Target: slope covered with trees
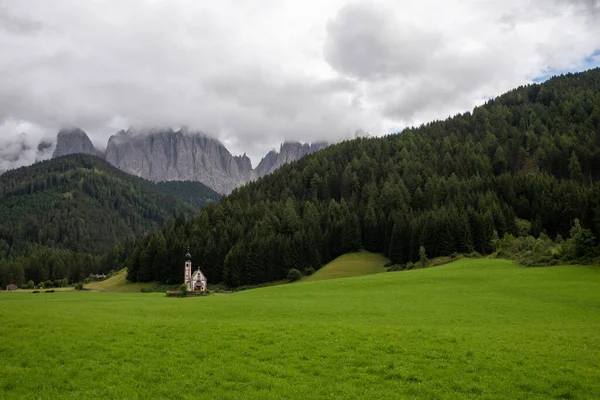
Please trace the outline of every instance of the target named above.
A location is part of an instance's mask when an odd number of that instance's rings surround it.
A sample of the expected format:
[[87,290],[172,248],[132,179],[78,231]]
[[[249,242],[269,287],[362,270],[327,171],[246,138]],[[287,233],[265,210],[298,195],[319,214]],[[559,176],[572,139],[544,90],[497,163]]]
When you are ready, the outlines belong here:
[[[0,285],[11,283],[20,284],[29,280],[36,282],[68,278],[71,282],[80,280],[88,274],[117,267],[124,257],[129,244],[135,237],[165,226],[167,221],[181,214],[193,215],[203,203],[218,198],[218,194],[201,184],[186,184],[180,189],[176,184],[154,184],[120,171],[99,158],[81,154],[77,154],[46,161],[7,172],[0,176]],[[194,205],[178,199],[179,195],[187,199],[195,199]]]
[[230,285],[252,284],[284,278],[289,268],[317,268],[341,254],[360,249],[383,253],[397,264],[419,261],[419,248],[424,247],[429,257],[476,251],[484,254],[492,252],[498,238],[525,234],[568,237],[576,219],[580,220],[592,256],[600,223],[600,68],[586,72],[557,77],[543,83],[518,88],[469,112],[382,138],[358,139],[333,146],[283,167],[270,176],[236,190],[218,204],[210,204],[192,220],[175,222],[166,229],[138,242],[128,260],[129,280],[181,281],[182,256],[187,245],[210,281],[223,281]]
[[222,195],[200,182],[194,181],[162,181],[154,184],[155,188],[182,201],[186,202],[198,208],[200,208],[210,202],[218,202]]

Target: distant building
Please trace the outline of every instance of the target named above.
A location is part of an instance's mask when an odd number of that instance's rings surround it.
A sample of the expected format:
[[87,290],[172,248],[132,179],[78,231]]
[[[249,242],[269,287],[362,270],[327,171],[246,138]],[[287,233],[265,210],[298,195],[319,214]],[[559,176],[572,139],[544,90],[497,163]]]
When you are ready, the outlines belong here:
[[6,290],[8,291],[17,290],[18,288],[18,286],[14,284],[10,284],[6,286]]
[[192,269],[191,256],[189,252],[185,256],[186,260],[185,263],[184,282],[187,286],[188,291],[196,291],[205,292],[207,287],[207,280],[199,268],[192,273]]

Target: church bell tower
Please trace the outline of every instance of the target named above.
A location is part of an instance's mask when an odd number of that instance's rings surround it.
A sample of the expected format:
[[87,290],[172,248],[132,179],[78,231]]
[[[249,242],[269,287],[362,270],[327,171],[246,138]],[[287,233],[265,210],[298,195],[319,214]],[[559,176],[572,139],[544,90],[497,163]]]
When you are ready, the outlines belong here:
[[185,260],[184,283],[188,285],[188,290],[191,290],[192,270],[191,256],[188,249],[188,253],[185,256]]

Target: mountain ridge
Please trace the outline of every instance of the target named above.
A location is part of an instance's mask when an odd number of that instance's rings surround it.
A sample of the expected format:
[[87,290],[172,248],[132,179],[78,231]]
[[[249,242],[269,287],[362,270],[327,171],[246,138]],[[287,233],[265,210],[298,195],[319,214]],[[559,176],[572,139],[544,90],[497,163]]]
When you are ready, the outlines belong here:
[[279,152],[271,151],[261,161],[256,168],[252,168],[252,163],[247,155],[232,155],[220,141],[207,135],[200,131],[191,131],[184,127],[177,131],[170,128],[160,128],[144,129],[132,128],[120,131],[110,137],[104,154],[97,150],[83,130],[76,128],[59,131],[54,157],[67,154],[82,153],[99,156],[118,168],[129,173],[155,182],[177,180],[199,181],[221,194],[227,194],[242,185],[271,173],[283,165],[329,146],[326,142],[309,143],[291,142],[282,142]]

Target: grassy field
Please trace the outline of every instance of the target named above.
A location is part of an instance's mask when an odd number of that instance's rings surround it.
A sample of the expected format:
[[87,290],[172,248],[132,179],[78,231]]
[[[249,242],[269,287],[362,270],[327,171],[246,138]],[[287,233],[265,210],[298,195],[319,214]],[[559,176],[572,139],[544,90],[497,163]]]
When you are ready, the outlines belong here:
[[113,276],[109,278],[102,281],[97,281],[84,285],[85,289],[107,292],[139,292],[143,288],[147,288],[153,285],[150,283],[131,283],[126,280],[126,271],[127,270],[123,269]]
[[81,292],[44,294],[0,293],[0,399],[44,398],[181,399],[185,398],[252,399],[279,398],[316,399],[322,398],[413,399],[594,399],[600,392],[600,268],[579,267],[521,268],[503,260],[463,260],[435,268],[276,286],[225,295],[196,298],[167,298],[160,294]]
[[340,256],[326,265],[310,276],[303,278],[302,282],[307,282],[348,277],[353,277],[372,274],[386,272],[384,265],[390,261],[382,255],[363,251],[364,252],[351,253]]

